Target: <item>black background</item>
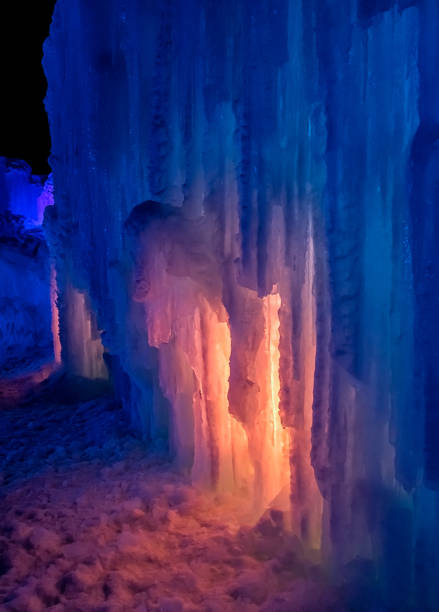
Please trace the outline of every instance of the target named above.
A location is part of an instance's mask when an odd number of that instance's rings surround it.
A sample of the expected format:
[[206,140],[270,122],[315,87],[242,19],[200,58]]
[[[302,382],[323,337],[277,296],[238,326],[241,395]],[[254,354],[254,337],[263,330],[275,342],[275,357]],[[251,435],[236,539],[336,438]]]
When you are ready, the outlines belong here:
[[25,160],[31,165],[34,173],[46,174],[51,171],[47,161],[50,150],[50,140],[48,124],[43,102],[46,90],[46,81],[41,64],[43,43],[48,34],[55,0],[12,0],[8,2],[0,2],[0,97],[1,101],[0,140],[0,155]]

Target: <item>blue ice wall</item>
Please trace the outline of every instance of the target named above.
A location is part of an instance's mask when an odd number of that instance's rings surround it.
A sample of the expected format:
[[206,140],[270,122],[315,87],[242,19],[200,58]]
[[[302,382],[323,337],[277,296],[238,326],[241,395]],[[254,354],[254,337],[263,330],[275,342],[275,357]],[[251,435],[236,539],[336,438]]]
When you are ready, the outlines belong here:
[[0,229],[0,272],[1,276],[0,293],[0,377],[14,376],[28,369],[35,369],[53,359],[53,350],[51,324],[50,280],[49,255],[43,236],[35,233],[21,233],[6,231],[3,222]]
[[[105,4],[58,0],[43,60],[49,85],[46,103],[52,134],[52,163],[57,203],[51,226],[58,236],[58,276],[61,285],[83,293],[95,318],[94,339],[101,334],[109,362],[116,366],[124,397],[146,438],[164,437],[169,426],[168,402],[159,383],[160,353],[148,340],[144,303],[133,299],[133,275],[143,283],[133,263],[141,240],[126,231],[135,207],[148,199],[178,208],[183,228],[194,223],[210,237],[218,286],[231,328],[230,397],[251,405],[248,377],[241,372],[253,364],[241,329],[247,329],[249,307],[256,314],[261,299],[277,287],[280,294],[281,408],[284,426],[305,435],[308,357],[311,344],[315,349],[312,406],[312,447],[305,459],[312,467],[323,499],[322,548],[339,573],[369,570],[377,579],[376,598],[390,609],[438,609],[439,477],[438,287],[437,120],[439,88],[436,76],[439,54],[439,9],[435,0],[302,0],[149,2],[109,0]],[[67,306],[61,322],[66,363],[76,363],[75,344],[67,340],[77,328]],[[303,290],[311,283],[315,340],[307,342],[307,310]],[[310,518],[309,504],[299,490],[294,502],[303,508],[301,524],[304,538]],[[231,405],[231,411],[247,426],[245,411]],[[308,277],[310,239],[313,246],[312,280]],[[372,609],[376,602],[365,600],[363,609]]]
[[0,372],[0,377],[17,374],[28,368],[35,368],[42,363],[51,361],[53,357],[49,254],[41,226],[45,207],[53,204],[53,197],[51,181],[48,177],[32,175],[31,169],[25,161],[0,157]]
[[26,227],[34,227],[42,224],[45,206],[53,204],[53,192],[51,179],[46,176],[33,175],[30,166],[22,160],[10,159],[4,157],[0,157],[0,212],[9,210],[14,214],[24,217]]

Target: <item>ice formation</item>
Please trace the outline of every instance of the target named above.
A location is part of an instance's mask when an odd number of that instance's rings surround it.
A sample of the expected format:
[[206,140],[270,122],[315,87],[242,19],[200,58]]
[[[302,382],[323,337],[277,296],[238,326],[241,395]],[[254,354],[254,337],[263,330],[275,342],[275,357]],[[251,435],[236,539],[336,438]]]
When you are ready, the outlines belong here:
[[30,166],[22,160],[10,159],[4,157],[0,157],[0,213],[9,210],[14,214],[22,216],[26,227],[36,227],[42,224],[45,207],[49,205],[53,205],[53,186],[51,177],[36,175],[32,174]]
[[38,362],[51,361],[53,354],[53,345],[51,329],[56,320],[55,305],[56,300],[55,289],[50,296],[50,267],[49,254],[41,227],[45,207],[53,204],[53,199],[51,179],[47,177],[32,175],[30,167],[23,161],[0,157],[0,359],[0,376],[8,375],[12,371],[23,369]]
[[47,209],[46,219],[61,297],[60,328],[63,361],[72,371],[91,377],[111,376],[140,431],[154,445],[168,444],[179,466],[198,483],[227,492],[246,493],[256,514],[272,504],[285,510],[292,530],[340,571],[370,572],[386,606],[397,611],[414,602],[422,609],[434,610],[439,598],[438,574],[439,402],[438,232],[439,224],[436,181],[439,92],[436,75],[438,6],[436,0],[338,0],[273,0],[214,3],[206,0],[74,2],[58,0],[45,53],[56,207]]

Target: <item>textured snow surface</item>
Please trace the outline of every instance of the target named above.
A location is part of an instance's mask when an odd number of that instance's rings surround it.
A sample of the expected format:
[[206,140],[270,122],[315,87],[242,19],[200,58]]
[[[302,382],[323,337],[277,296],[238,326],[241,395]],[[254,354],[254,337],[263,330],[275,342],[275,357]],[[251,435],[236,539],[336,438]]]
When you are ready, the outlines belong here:
[[[229,501],[197,492],[183,477],[171,471],[169,465],[149,456],[144,446],[133,436],[125,414],[111,398],[78,401],[78,389],[62,379],[54,388],[50,386],[39,399],[32,399],[23,405],[4,406],[0,413],[0,465],[2,484],[0,503],[0,610],[21,612],[60,611],[80,612],[95,611],[219,612],[223,610],[281,612],[296,610],[303,612],[343,611],[340,594],[328,587],[323,571],[305,555],[297,539],[283,531],[281,512],[268,512],[255,527],[239,527],[238,508]],[[9,394],[3,384],[3,397]]]

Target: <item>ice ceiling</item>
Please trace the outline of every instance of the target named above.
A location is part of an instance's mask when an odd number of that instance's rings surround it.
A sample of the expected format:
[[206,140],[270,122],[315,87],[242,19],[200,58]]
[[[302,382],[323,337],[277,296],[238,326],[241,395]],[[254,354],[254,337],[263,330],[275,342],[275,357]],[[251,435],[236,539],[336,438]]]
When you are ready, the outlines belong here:
[[212,2],[204,0],[94,2],[58,0],[43,62],[48,80],[47,107],[51,129],[56,206],[46,210],[45,227],[56,263],[63,363],[73,372],[93,378],[110,375],[139,430],[154,448],[166,445],[181,469],[191,473],[195,483],[229,493],[245,494],[255,515],[272,503],[287,512],[292,530],[337,567],[360,558],[371,562],[391,609],[397,610],[417,596],[426,608],[438,599],[439,376],[438,255],[439,208],[437,204],[439,93],[437,74],[439,9],[436,1],[282,0]]

